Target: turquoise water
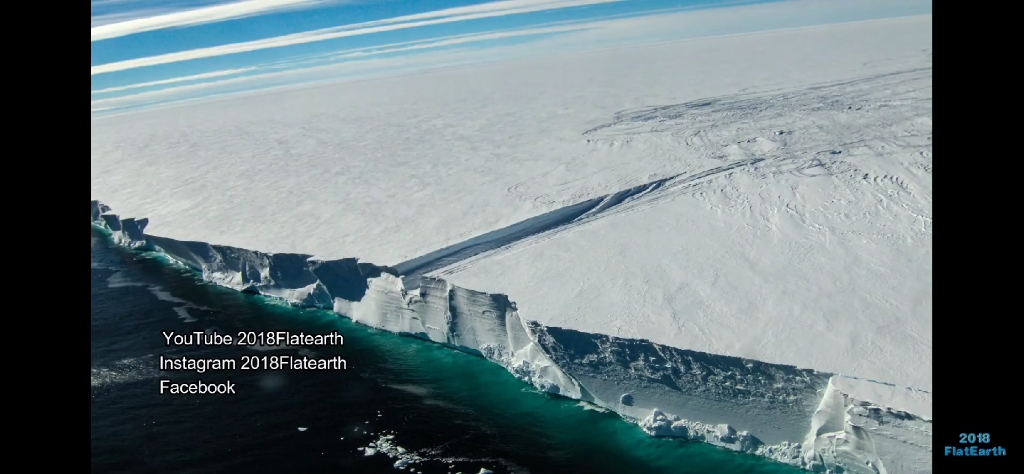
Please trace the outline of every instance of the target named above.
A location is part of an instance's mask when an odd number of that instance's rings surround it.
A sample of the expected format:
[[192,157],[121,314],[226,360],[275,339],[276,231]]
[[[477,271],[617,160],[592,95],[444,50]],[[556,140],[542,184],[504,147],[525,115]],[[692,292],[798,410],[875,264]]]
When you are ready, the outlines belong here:
[[[418,472],[479,472],[481,467],[500,472],[659,473],[796,473],[802,471],[754,456],[727,451],[706,444],[653,438],[612,413],[587,408],[575,401],[540,393],[489,361],[424,341],[366,328],[327,311],[302,309],[203,283],[191,272],[155,258],[113,248],[108,238],[93,230],[93,472],[394,472],[394,459],[359,451],[383,433],[394,433],[394,442],[426,460],[411,466]],[[211,330],[284,330],[320,333],[336,330],[345,336],[344,347],[316,350],[317,356],[343,355],[349,370],[277,374],[244,372],[204,373],[203,381],[230,379],[237,383],[239,395],[173,396],[158,394],[158,378],[194,379],[196,374],[159,372],[157,355],[231,356],[254,351],[234,347],[169,353],[159,331]],[[277,383],[267,386],[270,374]]]

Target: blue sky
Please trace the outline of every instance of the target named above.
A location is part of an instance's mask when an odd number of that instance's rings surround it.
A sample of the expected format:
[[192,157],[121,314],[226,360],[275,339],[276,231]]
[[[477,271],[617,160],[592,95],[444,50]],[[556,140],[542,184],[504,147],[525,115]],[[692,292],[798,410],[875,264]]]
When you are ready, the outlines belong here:
[[412,0],[92,0],[92,107],[94,114],[278,87],[284,87],[531,56],[718,35],[931,13],[931,0]]

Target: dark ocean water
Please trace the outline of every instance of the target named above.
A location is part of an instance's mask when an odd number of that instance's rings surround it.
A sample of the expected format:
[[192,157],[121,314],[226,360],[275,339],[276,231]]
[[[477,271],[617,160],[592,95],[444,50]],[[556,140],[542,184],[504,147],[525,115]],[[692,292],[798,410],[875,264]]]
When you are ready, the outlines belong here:
[[[804,472],[752,456],[725,451],[705,444],[651,438],[616,415],[584,407],[580,403],[539,393],[490,362],[427,342],[361,327],[328,311],[299,309],[201,282],[195,274],[156,255],[134,253],[113,246],[108,237],[92,229],[92,473],[394,473],[401,458],[414,460],[402,470],[429,473],[478,473],[483,467],[497,473],[793,473]],[[211,331],[223,332],[284,330],[320,334],[338,330],[345,338],[343,347],[259,350],[242,347],[167,347],[162,332]],[[348,370],[160,372],[159,356],[238,359],[245,355],[344,356]],[[234,382],[236,395],[175,395],[159,393],[161,378],[179,382]],[[381,452],[366,456],[367,449],[380,448],[380,436],[390,436]]]

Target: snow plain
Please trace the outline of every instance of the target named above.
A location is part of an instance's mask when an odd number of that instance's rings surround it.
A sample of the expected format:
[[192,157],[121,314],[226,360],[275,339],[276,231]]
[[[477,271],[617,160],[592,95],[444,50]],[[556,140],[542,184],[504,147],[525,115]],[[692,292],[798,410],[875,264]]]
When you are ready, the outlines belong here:
[[[930,465],[931,303],[931,15],[697,40],[503,63],[206,103],[96,120],[92,129],[92,194],[124,216],[148,216],[152,221],[106,220],[132,244],[144,234],[168,237],[155,243],[224,285],[332,307],[362,322],[479,352],[541,388],[611,408],[655,435],[683,436],[731,446],[806,467],[842,465],[849,472],[927,472]],[[322,260],[352,257],[387,268],[325,265],[284,253],[304,253]],[[368,279],[357,297],[336,297],[359,278]],[[693,368],[696,378],[665,370],[679,365]],[[270,269],[298,268],[294,282]]]

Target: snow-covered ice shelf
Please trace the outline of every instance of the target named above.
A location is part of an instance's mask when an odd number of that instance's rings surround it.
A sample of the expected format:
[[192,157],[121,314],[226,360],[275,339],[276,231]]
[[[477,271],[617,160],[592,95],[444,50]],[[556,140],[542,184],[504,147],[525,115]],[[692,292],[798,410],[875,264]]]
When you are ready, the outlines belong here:
[[[931,471],[931,16],[699,40],[490,65],[143,112],[94,121],[92,168],[93,220],[129,247],[159,249],[220,285],[335,310],[363,324],[420,337],[482,355],[543,390],[610,408],[653,435],[695,439],[809,468],[889,474]],[[152,221],[117,218],[106,203],[123,215],[148,216]]]

